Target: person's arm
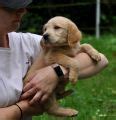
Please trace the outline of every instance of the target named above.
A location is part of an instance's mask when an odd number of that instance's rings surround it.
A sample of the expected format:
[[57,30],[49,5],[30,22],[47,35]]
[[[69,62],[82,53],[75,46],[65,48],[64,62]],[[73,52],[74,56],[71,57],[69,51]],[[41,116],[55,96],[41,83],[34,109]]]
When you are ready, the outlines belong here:
[[[41,102],[46,100],[56,87],[56,86],[58,82],[58,77],[55,72],[51,66],[48,66],[43,68],[39,70],[38,70],[37,74],[29,81],[28,82],[25,86],[23,90],[24,93],[22,95],[22,99],[25,99],[31,96],[34,96],[30,102],[32,104],[33,104],[38,101],[40,101]],[[79,64],[79,79],[85,78],[89,77],[98,73],[102,70],[107,66],[108,62],[107,58],[103,55],[101,53],[101,61],[100,61],[97,63],[96,63],[92,60],[88,54],[84,53],[80,53],[79,55],[78,53],[74,59],[78,60]],[[65,68],[61,66],[62,69],[65,75],[68,73],[67,69],[65,69]],[[40,63],[41,65],[41,62]]]
[[[21,101],[16,104],[18,105],[12,105],[8,107],[2,108],[0,108],[0,120],[20,120],[21,118],[21,112],[22,110],[22,119],[23,117],[24,116],[39,115],[43,113],[43,111],[41,105],[39,106],[40,105],[36,106],[38,105],[34,106],[36,105],[30,105],[28,101],[24,100],[26,101]],[[21,109],[21,110],[20,112],[19,106]]]
[[81,54],[76,54],[78,55],[74,58],[77,60],[78,60],[79,66],[79,79],[82,79],[90,77],[97,74],[101,71],[106,67],[107,67],[108,63],[108,61],[106,57],[102,54],[100,52],[101,60],[98,62],[94,61],[88,54],[84,53],[79,53]]
[[[21,97],[21,99],[26,99],[30,97],[30,96],[34,96],[32,100],[29,102],[33,104],[34,103],[38,101],[38,102],[41,101],[41,102],[46,100],[56,87],[58,82],[58,77],[55,72],[53,68],[50,66],[46,66],[48,67],[45,67],[41,69],[36,72],[37,73],[31,80],[27,82],[23,89],[23,93]],[[63,70],[67,72],[65,69]]]
[[20,112],[19,108],[15,105],[11,105],[13,106],[2,108],[0,108],[0,120],[19,120],[20,118],[21,113]]

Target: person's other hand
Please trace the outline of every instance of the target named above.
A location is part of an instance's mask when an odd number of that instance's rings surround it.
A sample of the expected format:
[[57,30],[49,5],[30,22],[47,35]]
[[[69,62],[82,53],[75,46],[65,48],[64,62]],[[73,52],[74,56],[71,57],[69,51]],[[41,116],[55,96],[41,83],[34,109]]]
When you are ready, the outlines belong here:
[[21,109],[23,113],[23,115],[31,116],[35,115],[39,115],[43,114],[44,111],[43,108],[41,104],[35,105],[30,105],[28,100],[23,100],[17,103],[17,104]]
[[35,73],[38,73],[34,76],[33,77],[30,81],[29,79],[28,81],[24,87],[22,97],[21,95],[21,99],[33,98],[30,100],[30,104],[32,104],[42,102],[48,99],[48,98],[56,87],[57,83],[58,83],[58,79],[57,76],[54,71],[52,67],[50,66],[43,68],[39,70]]

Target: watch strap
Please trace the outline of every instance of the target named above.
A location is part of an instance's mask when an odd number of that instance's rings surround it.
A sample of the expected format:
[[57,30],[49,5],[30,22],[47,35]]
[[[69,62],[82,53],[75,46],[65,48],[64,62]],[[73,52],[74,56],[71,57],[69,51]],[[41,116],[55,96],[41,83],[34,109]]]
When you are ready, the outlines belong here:
[[53,68],[57,76],[60,78],[64,76],[64,74],[60,66],[61,65],[56,64],[51,66],[53,67]]

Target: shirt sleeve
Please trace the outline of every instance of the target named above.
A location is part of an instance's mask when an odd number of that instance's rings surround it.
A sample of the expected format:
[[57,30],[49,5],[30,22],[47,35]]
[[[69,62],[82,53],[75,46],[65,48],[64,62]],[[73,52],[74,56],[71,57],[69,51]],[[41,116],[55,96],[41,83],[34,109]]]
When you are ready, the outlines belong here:
[[21,42],[25,44],[25,46],[30,53],[29,53],[33,60],[37,59],[36,58],[40,53],[42,49],[42,48],[40,44],[40,43],[42,36],[40,35],[29,33],[21,33],[23,38],[22,40],[24,40]]
[[33,51],[33,56],[32,56],[34,60],[38,55],[39,55],[42,49],[41,44],[40,46],[40,42],[42,37],[41,35],[31,34],[30,33],[31,37],[31,41],[32,45],[31,43]]

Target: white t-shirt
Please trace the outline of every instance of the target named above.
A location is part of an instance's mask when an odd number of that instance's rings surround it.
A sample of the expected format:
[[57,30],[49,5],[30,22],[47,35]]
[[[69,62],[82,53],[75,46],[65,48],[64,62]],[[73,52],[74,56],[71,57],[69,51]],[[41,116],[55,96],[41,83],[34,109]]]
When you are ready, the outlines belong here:
[[17,102],[18,101],[22,91],[23,85],[23,78],[25,75],[28,69],[28,68],[32,63],[32,62],[39,53],[40,53],[41,49],[40,44],[41,36],[29,33],[20,33],[12,32],[8,34],[9,40],[9,44],[10,48],[0,48],[0,107],[5,107],[13,104]]

